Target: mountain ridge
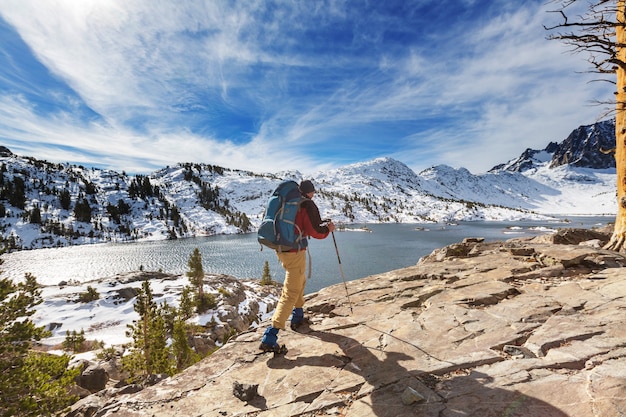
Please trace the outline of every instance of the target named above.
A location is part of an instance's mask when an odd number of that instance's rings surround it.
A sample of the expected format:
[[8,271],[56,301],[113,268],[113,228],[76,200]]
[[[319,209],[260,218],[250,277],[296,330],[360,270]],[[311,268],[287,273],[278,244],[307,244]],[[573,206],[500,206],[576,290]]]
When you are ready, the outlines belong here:
[[522,172],[534,168],[539,164],[549,162],[549,167],[554,168],[565,165],[584,168],[600,169],[615,168],[615,160],[612,154],[603,152],[600,150],[609,150],[615,147],[615,120],[611,119],[588,125],[582,125],[571,132],[561,143],[551,142],[542,150],[527,149],[517,158],[511,160],[506,163],[495,166],[488,172],[500,172],[504,170],[514,172]]
[[[0,153],[0,233],[12,250],[118,241],[161,239],[220,234],[246,233],[255,230],[261,220],[267,198],[280,181],[287,179],[302,180],[306,175],[297,171],[258,173],[199,163],[181,163],[163,168],[146,175],[135,175],[68,164],[52,163],[14,154],[3,146]],[[527,150],[518,157],[495,167],[487,173],[474,175],[465,168],[454,168],[444,165],[433,166],[417,174],[402,162],[386,156],[308,175],[316,184],[319,191],[315,198],[323,214],[341,224],[398,222],[417,223],[493,220],[541,219],[554,214],[569,215],[611,215],[616,213],[615,192],[615,168],[606,165],[613,157],[598,150],[614,147],[613,120],[577,128],[560,144],[552,142],[543,150]]]

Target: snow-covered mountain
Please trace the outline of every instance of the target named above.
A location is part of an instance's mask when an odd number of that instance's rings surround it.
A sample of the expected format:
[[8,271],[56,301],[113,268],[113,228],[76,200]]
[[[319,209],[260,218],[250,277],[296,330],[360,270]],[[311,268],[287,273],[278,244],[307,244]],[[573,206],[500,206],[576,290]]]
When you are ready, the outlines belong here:
[[319,190],[315,198],[323,215],[341,223],[400,222],[449,222],[453,221],[533,219],[552,214],[579,215],[616,214],[614,157],[598,150],[614,148],[614,121],[607,121],[577,128],[561,144],[551,143],[543,150],[526,150],[521,156],[494,168],[485,174],[475,175],[463,168],[457,169],[442,165],[432,167],[417,174],[400,161],[384,157],[331,170],[304,175],[300,172],[256,173],[204,164],[181,163],[146,175],[134,175],[67,164],[57,164],[12,154],[9,149],[0,146],[0,232],[13,250],[126,240],[161,239],[204,235],[252,232],[260,222],[267,198],[281,180],[311,178]]
[[596,123],[592,125],[581,126],[576,129],[560,144],[551,141],[544,150],[536,150],[528,149],[517,158],[493,168],[489,172],[500,172],[505,171],[522,172],[536,168],[548,162],[548,168],[554,168],[566,165],[573,167],[600,169],[608,169],[615,168],[615,160],[612,153],[602,151],[609,151],[615,147],[615,121],[613,119]]

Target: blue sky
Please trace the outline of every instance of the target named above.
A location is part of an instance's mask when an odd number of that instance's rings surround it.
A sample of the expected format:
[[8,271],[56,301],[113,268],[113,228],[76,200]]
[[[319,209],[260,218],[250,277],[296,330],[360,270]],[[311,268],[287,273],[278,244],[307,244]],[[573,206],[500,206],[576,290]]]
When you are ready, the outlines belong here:
[[591,102],[612,99],[612,85],[594,82],[584,54],[572,54],[558,41],[548,41],[543,27],[556,21],[543,0],[399,0],[371,1],[312,0],[170,1],[144,0],[1,0],[0,5],[0,143],[22,156],[144,174],[178,162],[200,162],[259,172],[275,172],[294,168],[306,173],[386,156],[398,159],[418,172],[433,165],[445,164],[479,173],[519,155],[525,148],[542,149],[551,141],[561,141],[577,126],[596,122],[607,109]]

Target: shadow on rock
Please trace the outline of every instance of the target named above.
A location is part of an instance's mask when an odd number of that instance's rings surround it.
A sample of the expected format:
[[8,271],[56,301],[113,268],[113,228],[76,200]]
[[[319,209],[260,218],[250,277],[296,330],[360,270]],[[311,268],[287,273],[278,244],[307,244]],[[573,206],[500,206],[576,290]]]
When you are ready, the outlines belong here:
[[471,371],[466,375],[462,375],[437,383],[437,393],[441,396],[446,409],[445,416],[515,417],[567,417],[566,413],[546,402],[519,392],[515,390],[508,390],[488,387],[493,380],[489,375],[475,371]]
[[345,416],[409,417],[417,415],[427,417],[459,417],[463,416],[486,417],[569,417],[564,412],[545,402],[513,390],[509,391],[498,388],[490,388],[491,377],[475,371],[458,371],[458,376],[451,375],[441,376],[424,373],[410,372],[399,363],[413,358],[409,355],[365,346],[353,338],[331,332],[310,331],[306,336],[316,338],[323,342],[336,344],[343,354],[325,354],[318,356],[300,356],[293,359],[281,356],[274,357],[267,362],[268,367],[276,369],[292,369],[305,366],[337,367],[363,377],[363,383],[360,388],[346,404]]

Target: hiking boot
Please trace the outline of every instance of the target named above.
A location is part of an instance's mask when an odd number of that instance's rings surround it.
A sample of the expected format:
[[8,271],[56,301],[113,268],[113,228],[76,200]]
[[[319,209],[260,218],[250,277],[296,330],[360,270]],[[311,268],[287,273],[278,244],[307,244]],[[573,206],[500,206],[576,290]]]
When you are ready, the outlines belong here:
[[261,343],[270,346],[273,346],[277,344],[277,340],[279,329],[271,326],[269,326],[265,331],[262,338]]
[[297,328],[301,326],[304,322],[305,321],[304,316],[303,308],[293,308],[291,318],[291,322],[290,326],[293,331],[297,331]]
[[263,337],[260,344],[259,349],[264,352],[272,352],[275,354],[283,354],[287,352],[287,348],[283,345],[279,345],[277,342],[277,336],[280,329],[269,326],[264,333]]
[[275,354],[283,354],[287,353],[288,350],[284,344],[283,345],[279,345],[277,344],[271,345],[261,342],[259,349],[265,353],[269,352],[273,352]]
[[292,320],[290,324],[290,327],[292,331],[298,332],[300,328],[304,325],[306,325],[310,324],[310,321],[307,319],[309,318],[303,318],[299,321],[296,321]]

